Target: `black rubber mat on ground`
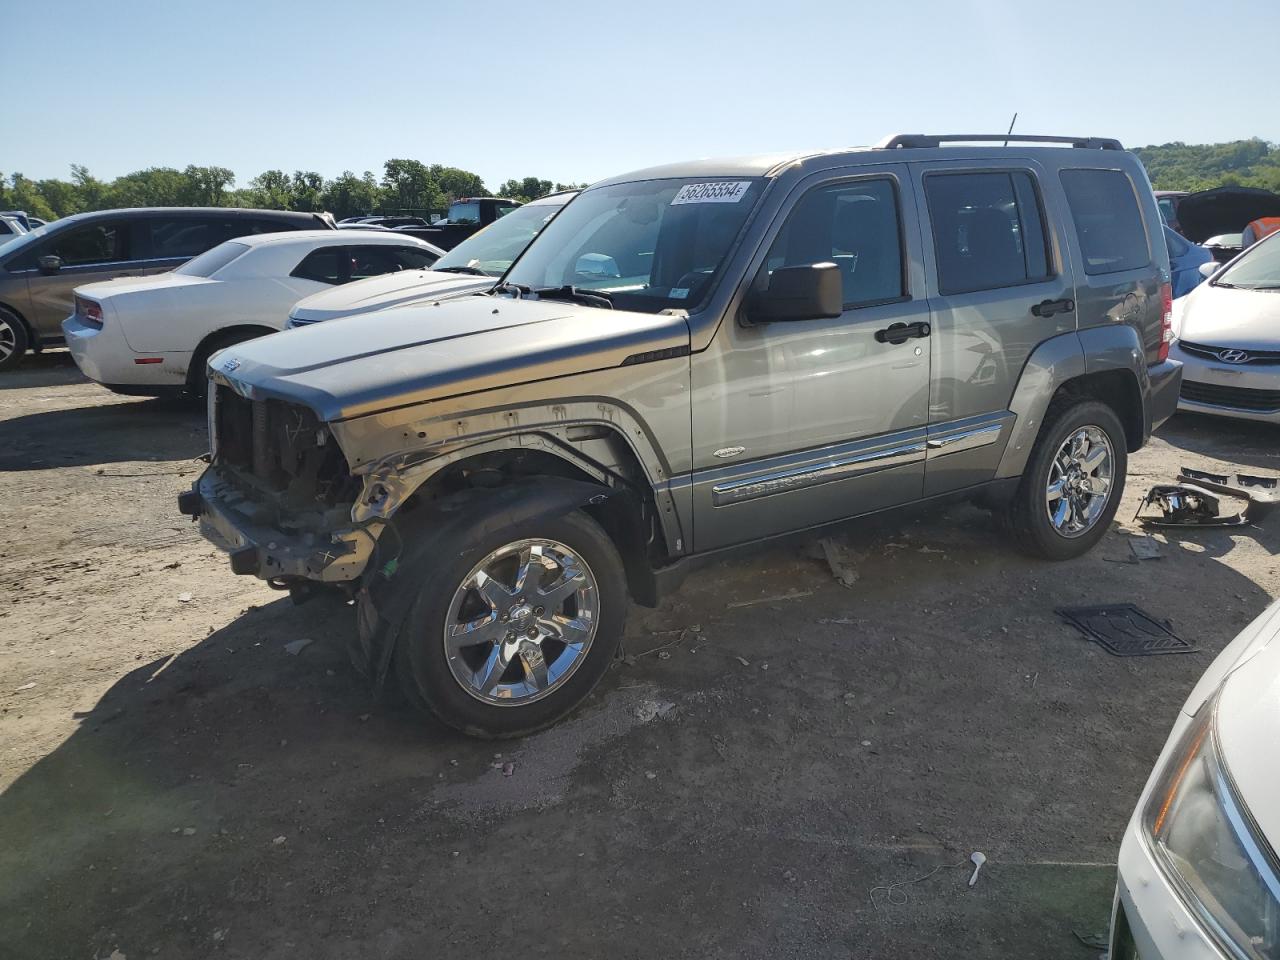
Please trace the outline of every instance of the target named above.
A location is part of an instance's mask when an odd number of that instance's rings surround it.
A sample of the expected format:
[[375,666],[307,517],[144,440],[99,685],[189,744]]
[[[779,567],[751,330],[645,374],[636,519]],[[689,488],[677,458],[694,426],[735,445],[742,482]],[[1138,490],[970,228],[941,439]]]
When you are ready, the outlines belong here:
[[1115,656],[1144,656],[1195,652],[1197,648],[1192,644],[1178,637],[1167,627],[1132,604],[1115,604],[1087,607],[1063,608],[1054,611],[1061,617]]

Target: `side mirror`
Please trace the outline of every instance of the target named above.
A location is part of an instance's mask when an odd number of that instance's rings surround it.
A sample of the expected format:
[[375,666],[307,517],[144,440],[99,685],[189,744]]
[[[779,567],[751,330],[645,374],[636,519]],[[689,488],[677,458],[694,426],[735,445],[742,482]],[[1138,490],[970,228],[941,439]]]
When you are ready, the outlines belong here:
[[618,278],[622,275],[615,259],[604,254],[592,253],[579,257],[575,265],[575,273],[579,276],[598,278]]
[[753,298],[747,311],[749,319],[754,322],[777,322],[840,317],[843,313],[843,284],[839,267],[830,261],[812,264],[777,268],[773,272],[767,289]]
[[1209,261],[1199,265],[1198,272],[1203,278],[1208,279],[1218,272],[1222,265],[1215,261]]
[[56,255],[50,254],[39,257],[37,262],[40,272],[46,275],[50,275],[58,273],[64,264],[62,258]]

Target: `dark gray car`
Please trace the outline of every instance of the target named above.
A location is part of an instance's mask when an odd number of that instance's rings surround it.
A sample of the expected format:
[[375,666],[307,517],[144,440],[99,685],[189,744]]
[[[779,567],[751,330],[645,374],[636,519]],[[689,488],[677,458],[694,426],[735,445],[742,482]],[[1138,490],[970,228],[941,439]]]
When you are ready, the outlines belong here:
[[93,281],[165,272],[226,240],[245,235],[334,226],[330,217],[321,214],[234,208],[132,208],[79,214],[61,219],[0,244],[0,371],[16,365],[29,347],[36,350],[62,342],[61,321],[73,312],[73,288]]
[[557,720],[591,691],[616,654],[629,601],[653,605],[691,561],[725,549],[927,500],[964,494],[993,507],[1023,550],[1058,561],[1083,554],[1105,534],[1123,494],[1127,458],[1176,407],[1182,365],[1167,358],[1172,333],[1169,262],[1156,202],[1140,162],[1113,140],[1048,138],[1058,145],[972,146],[949,141],[1003,141],[1003,136],[893,137],[870,149],[674,163],[590,186],[541,231],[491,294],[406,306],[264,338],[210,358],[212,465],[178,505],[230,553],[232,568],[301,594],[334,586],[360,601],[353,655],[377,684],[393,670],[413,702],[459,730],[491,736],[519,735]]

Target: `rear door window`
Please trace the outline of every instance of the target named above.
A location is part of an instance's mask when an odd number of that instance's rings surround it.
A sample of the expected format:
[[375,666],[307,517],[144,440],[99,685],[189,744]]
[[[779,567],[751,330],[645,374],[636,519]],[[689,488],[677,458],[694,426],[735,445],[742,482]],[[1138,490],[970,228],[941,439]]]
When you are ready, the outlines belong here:
[[1040,201],[1032,175],[1025,171],[984,172],[929,174],[924,183],[936,254],[939,292],[944,295],[1007,287],[1044,280],[1051,275]]
[[1151,264],[1147,236],[1133,183],[1121,170],[1062,170],[1060,177],[1076,229],[1084,261],[1083,266],[1085,274],[1094,275],[1112,273],[1141,268]]
[[151,256],[156,259],[189,258],[204,252],[227,238],[226,229],[219,229],[221,225],[209,219],[189,218],[155,219],[148,221],[151,240]]
[[291,272],[291,276],[329,284],[339,284],[347,282],[351,274],[351,259],[348,247],[332,246],[314,250],[301,260],[297,267]]
[[803,196],[789,215],[770,250],[763,275],[757,282],[760,287],[767,286],[767,277],[779,267],[834,261],[841,269],[844,306],[850,308],[900,299],[904,296],[902,242],[895,185],[888,179],[869,179],[815,188]]

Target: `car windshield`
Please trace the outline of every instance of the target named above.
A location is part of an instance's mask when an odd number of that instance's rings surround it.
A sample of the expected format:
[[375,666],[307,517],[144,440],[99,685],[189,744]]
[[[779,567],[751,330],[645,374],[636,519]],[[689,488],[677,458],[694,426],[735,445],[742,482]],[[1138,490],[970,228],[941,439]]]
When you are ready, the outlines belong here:
[[763,189],[759,179],[717,180],[664,179],[617,184],[584,191],[549,224],[508,272],[507,283],[536,290],[571,289],[604,293],[617,309],[654,313],[669,308],[694,309],[712,292],[728,253]]
[[250,249],[249,245],[229,240],[199,255],[172,271],[176,274],[195,277],[208,278]]
[[562,210],[569,198],[558,202],[533,204],[518,208],[465,240],[439,260],[431,269],[439,271],[467,273],[480,273],[496,278],[505,273],[512,263],[553,217]]
[[1213,285],[1249,289],[1262,289],[1275,290],[1280,289],[1280,234],[1275,234],[1259,242],[1244,252],[1219,275],[1213,278]]

